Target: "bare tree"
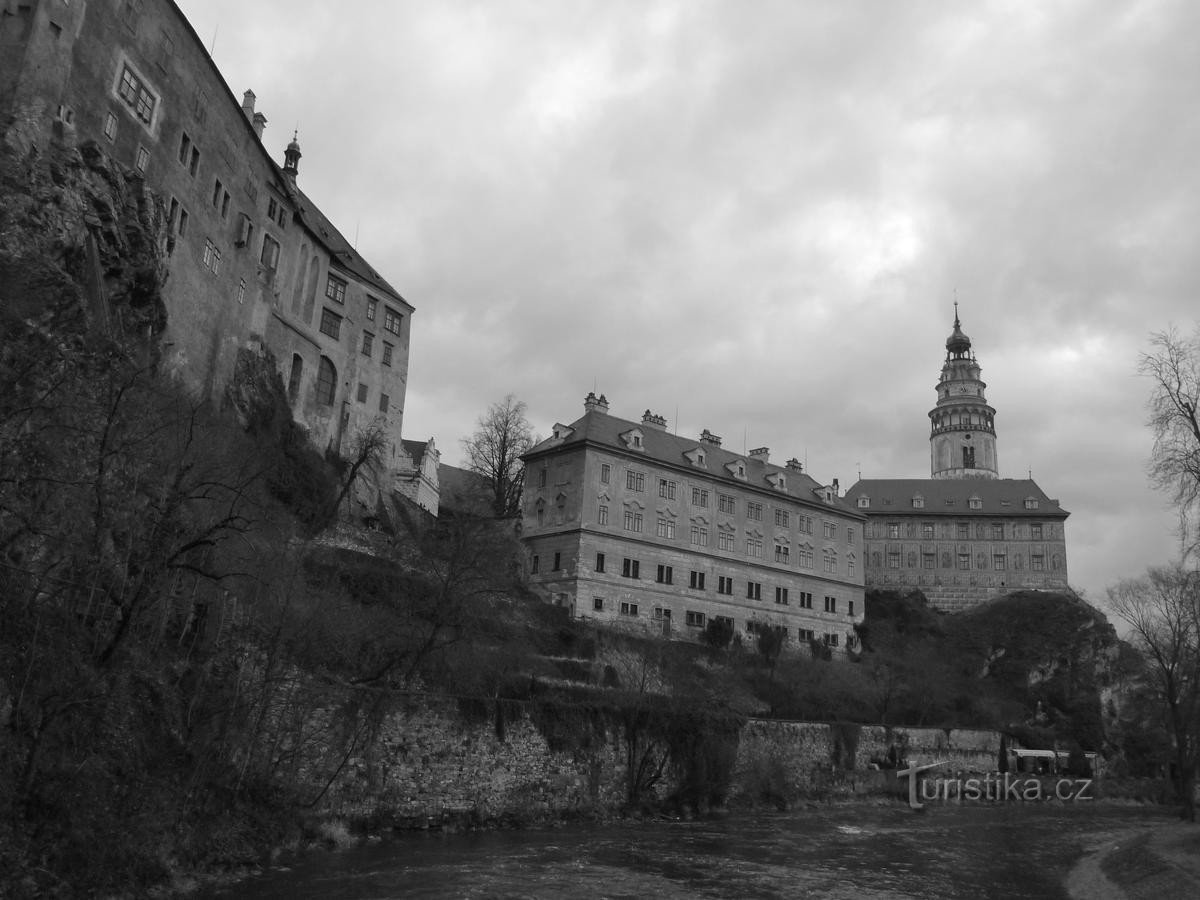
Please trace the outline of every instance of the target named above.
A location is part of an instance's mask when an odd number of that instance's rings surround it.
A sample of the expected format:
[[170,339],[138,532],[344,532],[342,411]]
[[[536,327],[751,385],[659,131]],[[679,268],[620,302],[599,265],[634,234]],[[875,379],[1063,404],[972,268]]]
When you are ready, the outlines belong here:
[[381,468],[388,443],[387,431],[382,421],[376,420],[367,427],[359,431],[354,438],[350,454],[344,461],[348,467],[338,494],[331,507],[336,511],[353,487],[364,467],[370,470]]
[[1196,770],[1200,760],[1200,572],[1175,565],[1167,568],[1151,568],[1143,578],[1123,581],[1108,590],[1109,603],[1115,614],[1130,626],[1133,642],[1146,658],[1151,682],[1149,686],[1160,702],[1172,734],[1175,753],[1176,780],[1184,818],[1194,822],[1196,818],[1194,794]]
[[1200,505],[1200,420],[1197,413],[1200,400],[1200,327],[1188,338],[1184,338],[1173,328],[1151,335],[1152,351],[1141,356],[1139,371],[1154,382],[1149,403],[1150,415],[1149,424],[1154,432],[1155,439],[1149,473],[1156,486],[1171,493],[1179,509],[1181,530],[1185,554],[1193,552],[1194,519]]
[[520,457],[534,445],[531,426],[525,415],[527,405],[510,394],[500,402],[492,404],[484,415],[478,420],[477,429],[471,437],[463,440],[469,469],[485,478],[490,486],[493,512],[497,517],[518,514],[524,479],[524,467]]

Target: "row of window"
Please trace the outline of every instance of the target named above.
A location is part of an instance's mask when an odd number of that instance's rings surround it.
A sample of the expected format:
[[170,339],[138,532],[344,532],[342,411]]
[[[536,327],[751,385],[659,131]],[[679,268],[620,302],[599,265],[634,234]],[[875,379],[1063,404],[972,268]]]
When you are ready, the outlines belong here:
[[[943,552],[941,556],[941,567],[947,569],[954,567],[961,570],[967,570],[973,567],[973,558],[971,552],[959,552],[953,558],[950,552]],[[991,557],[992,569],[999,571],[1006,570],[1010,567],[1008,553],[993,553]],[[905,560],[903,555],[899,550],[886,553],[886,566],[890,569],[900,569]],[[1046,571],[1046,557],[1044,553],[1032,553],[1029,558],[1030,570],[1035,571]],[[925,552],[920,555],[920,568],[929,569],[938,568],[938,554],[931,552]],[[985,570],[988,566],[988,555],[981,552],[974,556],[974,568]],[[907,568],[917,568],[918,554],[911,550],[907,555]],[[1054,553],[1051,557],[1051,568],[1057,570],[1061,568],[1061,557]],[[1014,568],[1023,569],[1023,557],[1018,553],[1014,558]],[[879,552],[873,552],[873,560],[877,569],[880,565],[881,559]]]
[[[1036,510],[1040,508],[1040,500],[1035,497],[1028,497],[1023,500],[1023,507],[1027,510]],[[978,510],[983,509],[983,500],[977,496],[968,497],[967,505],[969,509]],[[926,507],[925,499],[922,495],[918,494],[910,499],[911,508],[922,509]],[[871,508],[871,498],[865,495],[860,495],[857,499],[857,507],[864,509]],[[963,448],[964,452],[968,451],[972,454],[969,459],[964,458],[964,467],[974,468],[973,448]],[[948,497],[943,500],[945,506],[952,507],[957,506],[958,498]],[[894,501],[890,498],[882,498],[882,506],[892,506]],[[1013,502],[1009,500],[1000,500],[1000,507],[1011,507]]]
[[[321,355],[318,366],[316,389],[316,400],[319,405],[332,406],[336,400],[337,380],[337,371],[332,361]],[[303,375],[303,358],[298,354],[294,354],[288,384],[289,399],[294,403],[298,395]],[[369,387],[363,383],[358,383],[356,400],[360,403],[366,403],[369,396]],[[382,414],[387,414],[390,406],[390,396],[381,392],[377,410]]]
[[[705,628],[710,619],[703,611],[685,610],[685,625],[694,628]],[[640,617],[640,604],[635,601],[620,601],[618,611],[622,616]],[[746,633],[755,634],[764,627],[776,630],[786,638],[788,635],[785,627],[776,625],[766,625],[750,620],[746,625]],[[673,613],[670,607],[653,606],[652,611],[653,619],[669,624],[673,618]],[[817,639],[813,629],[797,628],[797,639],[802,642],[810,642]],[[829,647],[839,647],[839,635],[835,633],[825,633],[822,637],[822,642]],[[606,599],[601,597],[593,597],[593,612],[603,612],[606,608]],[[726,622],[732,627],[736,627],[733,618],[718,615],[711,617],[711,621]]]
[[[1002,522],[975,523],[975,537],[979,539],[1006,540],[1006,525]],[[971,540],[971,522],[955,522],[955,540]],[[937,540],[937,525],[931,522],[922,522],[920,526],[920,537],[924,540]],[[902,522],[888,522],[883,526],[889,539],[901,539]],[[1028,523],[1030,540],[1043,540],[1045,531],[1043,523]],[[1011,527],[1011,539],[1018,539],[1021,526],[1017,523],[1010,523]],[[914,523],[908,523],[907,536],[916,537],[916,528]],[[948,538],[948,523],[941,528],[943,538]]]

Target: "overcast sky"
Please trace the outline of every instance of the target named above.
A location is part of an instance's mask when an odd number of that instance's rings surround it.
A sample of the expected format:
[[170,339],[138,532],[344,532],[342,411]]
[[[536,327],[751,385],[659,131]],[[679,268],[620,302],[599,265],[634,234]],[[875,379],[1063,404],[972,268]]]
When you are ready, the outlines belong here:
[[770,446],[775,462],[798,456],[818,480],[929,476],[928,417],[957,298],[995,408],[1001,476],[1032,477],[1067,509],[1069,580],[1099,602],[1107,585],[1178,555],[1174,515],[1147,481],[1146,383],[1136,372],[1150,333],[1174,324],[1190,332],[1198,315],[1200,192],[1200,2],[1135,2],[820,2],[347,0],[183,0],[182,6],[238,97],[252,87],[269,122],[264,140],[278,158],[298,125],[303,189],[414,306],[405,437],[434,438],[446,462],[461,462],[460,443],[486,405],[510,392],[523,399],[538,433],[578,418],[587,391],[607,394],[613,414],[637,420],[648,407],[685,435],[709,428],[736,449]]

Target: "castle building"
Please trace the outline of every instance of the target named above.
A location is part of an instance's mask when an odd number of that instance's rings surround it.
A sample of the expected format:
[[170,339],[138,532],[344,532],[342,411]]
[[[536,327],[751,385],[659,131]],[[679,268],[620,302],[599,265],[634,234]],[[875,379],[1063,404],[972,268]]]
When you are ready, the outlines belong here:
[[987,403],[980,368],[958,318],[957,311],[937,389],[937,401],[930,413],[930,479],[861,479],[847,491],[846,498],[867,520],[864,547],[865,584],[869,588],[905,590],[918,587],[936,607],[949,611],[965,610],[990,598],[1021,589],[1064,590],[1068,587],[1065,524],[1068,513],[1032,480],[999,478],[994,409]]
[[318,448],[348,453],[355,435],[373,424],[385,428],[396,467],[414,468],[401,442],[413,307],[358,253],[298,185],[301,149],[294,136],[279,165],[261,141],[267,121],[250,90],[238,102],[180,9],[171,0],[18,0],[0,0],[0,136],[7,151],[26,157],[52,145],[93,147],[143,181],[161,199],[168,275],[162,291],[168,322],[161,340],[164,365],[205,397],[217,397],[231,379],[239,354],[271,351],[297,418]]
[[637,625],[667,635],[699,637],[712,619],[726,620],[736,633],[753,634],[769,626],[780,630],[792,645],[815,640],[842,650],[853,643],[854,626],[863,616],[862,532],[866,517],[838,495],[838,484],[819,485],[794,458],[782,466],[771,464],[767,447],[740,454],[722,448],[721,439],[705,429],[697,440],[668,433],[665,419],[647,411],[640,423],[609,415],[607,398],[587,395],[584,415],[569,425],[555,424],[552,436],[527,452],[521,523],[531,585],[578,616]]

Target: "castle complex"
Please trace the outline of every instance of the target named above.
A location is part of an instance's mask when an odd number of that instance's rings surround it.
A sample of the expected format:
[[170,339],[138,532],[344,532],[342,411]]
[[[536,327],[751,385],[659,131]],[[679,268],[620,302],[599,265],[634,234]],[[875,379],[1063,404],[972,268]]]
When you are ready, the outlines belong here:
[[271,351],[297,419],[319,449],[347,453],[356,435],[374,424],[386,430],[391,460],[381,482],[437,513],[437,452],[433,445],[401,441],[413,307],[364,259],[298,186],[301,149],[293,137],[279,166],[261,142],[267,121],[249,90],[240,102],[234,97],[186,18],[171,0],[0,0],[0,133],[7,151],[29,158],[54,143],[68,148],[88,144],[144,182],[161,199],[167,276],[163,291],[168,323],[161,339],[164,366],[206,397],[217,397],[231,379],[239,354]]
[[847,500],[867,518],[864,558],[867,587],[902,590],[918,587],[937,608],[957,611],[1017,589],[1066,590],[1067,584],[1065,521],[1069,514],[1031,479],[1000,479],[996,446],[995,411],[987,402],[980,368],[957,316],[957,304],[953,331],[946,343],[946,357],[938,384],[936,405],[930,412],[931,479],[862,479],[847,491]]
[[863,617],[863,514],[839,496],[838,484],[819,485],[794,458],[782,466],[770,463],[767,447],[740,454],[722,448],[721,439],[705,429],[697,439],[670,434],[665,419],[647,411],[640,423],[611,416],[606,398],[587,395],[583,416],[568,425],[555,425],[552,436],[527,452],[522,522],[532,584],[578,616],[639,626],[668,635],[700,636],[712,620],[724,620],[736,634],[754,634],[765,628],[775,628],[793,645],[815,641],[840,651],[854,644],[854,627]]

